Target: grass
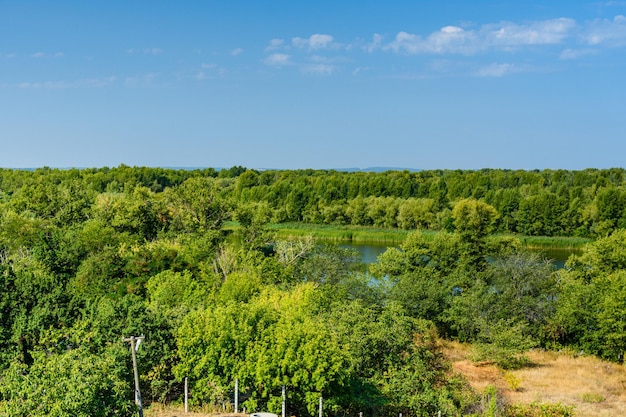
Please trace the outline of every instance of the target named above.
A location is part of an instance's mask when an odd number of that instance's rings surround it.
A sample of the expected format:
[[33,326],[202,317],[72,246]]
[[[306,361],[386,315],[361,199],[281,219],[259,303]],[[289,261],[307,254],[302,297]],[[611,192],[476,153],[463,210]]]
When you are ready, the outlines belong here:
[[167,405],[163,405],[158,403],[154,403],[149,407],[144,410],[144,416],[147,417],[220,417],[245,417],[250,414],[237,413],[226,413],[210,412],[206,410],[202,411],[195,410],[191,407],[189,412],[185,414],[183,406]]
[[[574,415],[584,417],[603,417],[626,416],[626,368],[622,365],[606,362],[591,356],[580,356],[550,351],[532,350],[527,353],[532,365],[518,370],[504,372],[493,365],[475,365],[468,358],[470,346],[446,340],[443,344],[445,356],[451,361],[454,370],[464,375],[475,391],[482,392],[495,389],[509,404],[517,404],[520,410],[562,408],[574,407]],[[191,412],[185,415],[181,407],[153,405],[145,411],[146,417],[240,417],[244,415]],[[558,415],[556,414],[526,414],[519,415]]]
[[575,415],[589,417],[622,416],[626,415],[626,368],[620,365],[603,361],[592,356],[574,356],[570,354],[547,351],[533,350],[526,353],[533,365],[517,370],[504,372],[491,365],[476,366],[467,359],[469,346],[453,342],[445,342],[445,354],[453,363],[454,369],[466,376],[473,388],[481,392],[489,386],[496,386],[500,394],[511,404],[520,404],[529,405],[534,403],[551,404],[562,404],[575,407]]
[[[398,229],[347,225],[327,225],[300,223],[269,224],[268,228],[276,232],[279,238],[312,236],[316,239],[338,242],[369,243],[373,242],[394,245],[400,245],[411,231]],[[523,246],[529,249],[544,249],[565,250],[580,249],[592,240],[576,237],[517,236],[513,235],[498,234],[493,237],[515,237],[521,240]],[[237,230],[240,226],[234,222],[228,222],[225,227],[230,230]],[[434,236],[438,231],[424,231],[424,233]]]
[[579,237],[555,237],[533,236],[517,236],[525,247],[532,249],[582,249],[586,244],[591,242],[593,240]]
[[280,237],[294,237],[310,235],[317,239],[340,242],[375,242],[391,244],[399,244],[403,242],[408,234],[408,231],[397,229],[391,229],[357,226],[323,225],[288,223],[284,224],[271,225],[270,229],[275,230]]
[[587,393],[583,393],[581,396],[581,400],[586,403],[600,403],[606,401],[605,397],[602,394],[591,392]]
[[[276,233],[279,238],[311,236],[316,239],[337,242],[346,242],[361,243],[370,242],[383,243],[391,245],[398,245],[404,241],[409,232],[405,230],[346,225],[324,225],[297,223],[283,223],[279,224],[270,224],[268,228]],[[235,222],[228,222],[225,227],[227,230],[236,230],[240,227]]]

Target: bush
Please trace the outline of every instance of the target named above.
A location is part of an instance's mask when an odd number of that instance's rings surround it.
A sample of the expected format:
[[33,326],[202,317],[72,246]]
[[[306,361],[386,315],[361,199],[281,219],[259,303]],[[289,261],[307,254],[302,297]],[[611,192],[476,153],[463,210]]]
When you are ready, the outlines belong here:
[[552,404],[548,403],[539,403],[535,402],[528,405],[516,404],[507,406],[505,416],[508,417],[570,417],[574,416],[574,407],[561,404],[561,403]]
[[524,326],[520,323],[515,323],[511,320],[500,320],[495,323],[481,323],[480,327],[480,332],[478,337],[479,341],[474,344],[473,349],[472,360],[477,362],[486,360],[495,362],[501,369],[518,369],[528,364],[529,360],[523,353],[535,345],[531,338],[524,334]]

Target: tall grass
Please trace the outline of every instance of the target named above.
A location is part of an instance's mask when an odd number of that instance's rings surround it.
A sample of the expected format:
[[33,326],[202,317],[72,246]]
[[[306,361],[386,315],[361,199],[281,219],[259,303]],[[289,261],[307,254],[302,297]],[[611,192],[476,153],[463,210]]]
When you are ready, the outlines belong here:
[[553,237],[531,236],[518,236],[524,246],[533,249],[539,249],[543,248],[550,249],[581,249],[593,240],[579,237]]
[[371,242],[391,244],[396,245],[402,243],[405,239],[409,231],[397,229],[390,229],[356,226],[323,225],[290,223],[284,224],[274,224],[270,226],[270,229],[275,231],[279,237],[289,237],[312,236],[316,239],[339,242]]
[[[398,229],[383,228],[347,225],[327,225],[300,223],[269,224],[268,228],[276,233],[278,238],[311,236],[316,239],[334,242],[370,243],[382,243],[392,245],[400,245],[411,231]],[[517,237],[525,248],[532,249],[557,249],[569,250],[582,249],[591,239],[576,237],[557,237],[502,235],[498,234],[493,237]],[[228,222],[224,228],[235,231],[240,226],[234,222]],[[441,232],[434,231],[423,231],[427,235],[432,237]]]

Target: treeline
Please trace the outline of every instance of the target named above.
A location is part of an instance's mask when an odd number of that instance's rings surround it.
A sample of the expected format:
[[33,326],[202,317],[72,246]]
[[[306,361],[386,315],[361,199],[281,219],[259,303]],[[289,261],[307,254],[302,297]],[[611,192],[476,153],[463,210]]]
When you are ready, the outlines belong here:
[[0,198],[16,200],[13,204],[19,204],[19,197],[29,201],[39,199],[41,207],[27,207],[41,210],[45,207],[56,213],[58,209],[71,210],[63,204],[64,195],[54,195],[57,189],[66,194],[80,192],[86,200],[101,192],[119,192],[140,186],[157,193],[180,184],[191,177],[218,178],[230,183],[223,191],[236,201],[268,204],[273,223],[300,222],[319,224],[356,225],[406,229],[452,230],[450,213],[455,202],[469,197],[492,205],[498,212],[496,231],[531,236],[558,236],[599,237],[626,226],[626,172],[621,168],[572,171],[560,170],[481,170],[477,171],[437,170],[415,172],[395,171],[377,173],[316,170],[256,171],[237,166],[229,169],[176,170],[170,169],[120,166],[116,168],[57,170],[46,168],[30,171],[0,170]]
[[238,200],[265,202],[273,209],[275,222],[299,222],[389,227],[397,227],[405,229],[424,228],[439,230],[450,230],[450,211],[455,202],[469,197],[492,205],[500,214],[495,228],[501,232],[535,236],[572,236],[589,237],[602,236],[616,229],[626,226],[626,207],[625,170],[616,168],[604,170],[589,169],[580,171],[550,170],[537,171],[483,170],[477,171],[441,170],[414,172],[391,171],[382,173],[346,172],[305,170],[297,171],[245,171],[239,178],[235,193]]
[[[0,416],[129,416],[135,412],[129,347],[123,337],[146,335],[137,354],[145,403],[180,401],[183,378],[189,377],[194,405],[229,407],[236,379],[247,411],[280,411],[281,387],[286,385],[290,415],[314,415],[320,395],[324,398],[328,415],[403,416],[458,415],[493,415],[502,401],[484,401],[451,368],[441,352],[441,337],[473,343],[476,359],[493,361],[506,368],[525,365],[524,350],[536,346],[586,352],[619,362],[625,350],[626,231],[618,230],[588,246],[557,273],[542,258],[524,252],[518,240],[491,236],[502,227],[503,214],[497,207],[477,198],[450,198],[447,172],[421,173],[441,195],[363,195],[365,188],[344,202],[363,201],[366,213],[377,199],[432,200],[430,211],[444,230],[436,235],[413,231],[399,249],[389,249],[367,273],[354,252],[335,246],[319,246],[310,238],[277,240],[266,226],[297,206],[306,214],[315,189],[322,193],[333,178],[362,183],[415,175],[411,173],[357,174],[310,171],[257,172],[238,167],[227,170],[172,170],[123,167],[108,169],[78,170],[0,170]],[[588,171],[590,178],[612,178],[596,190],[589,204],[598,205],[605,190],[622,191],[616,180],[621,171]],[[239,222],[238,239],[231,239],[224,223],[231,220]],[[404,209],[405,220],[413,219],[416,228],[428,228]],[[488,171],[492,174],[526,177],[520,172]],[[562,416],[571,415],[567,407],[553,406]],[[548,173],[527,173],[528,178],[538,178]],[[377,223],[383,215],[372,212],[371,219]],[[619,227],[619,216],[610,227]],[[284,200],[275,194],[280,187]]]

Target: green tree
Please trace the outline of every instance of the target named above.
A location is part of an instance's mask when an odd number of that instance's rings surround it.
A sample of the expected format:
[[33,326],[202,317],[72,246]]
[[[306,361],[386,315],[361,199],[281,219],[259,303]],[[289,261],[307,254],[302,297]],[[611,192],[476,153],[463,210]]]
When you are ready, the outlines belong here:
[[111,348],[101,354],[93,354],[84,349],[79,348],[60,353],[35,352],[32,366],[28,367],[15,362],[2,374],[0,413],[7,416],[24,417],[64,417],[68,416],[89,417],[132,416],[136,411],[129,394],[133,391],[125,376],[130,371],[124,367],[125,362],[119,360],[120,351]]
[[472,267],[483,270],[486,265],[486,238],[494,229],[498,215],[497,211],[494,207],[483,202],[471,199],[465,199],[456,203],[452,211],[455,230],[464,246],[462,257],[463,262]]
[[266,291],[244,303],[230,302],[191,312],[184,320],[177,337],[179,354],[181,362],[176,371],[179,378],[187,376],[195,380],[195,399],[208,403],[221,403],[237,377],[242,387],[247,387],[248,395],[245,405],[249,410],[266,409],[277,412],[280,406],[281,385],[287,385],[289,392],[290,403],[295,413],[314,412],[320,394],[335,392],[337,386],[341,386],[345,376],[345,355],[330,331],[315,313],[318,309],[314,288],[311,284],[295,287],[291,292]]
[[423,199],[414,199],[410,198],[402,202],[399,207],[398,220],[398,226],[403,229],[407,230],[416,229],[433,229],[436,223],[435,210],[434,211],[435,204],[433,199],[421,198]]
[[198,177],[188,179],[176,188],[166,190],[164,198],[167,205],[172,231],[180,233],[214,233],[220,230],[224,221],[231,217],[231,204],[223,195],[224,189],[221,181],[210,178]]
[[624,300],[626,283],[626,261],[625,255],[626,231],[619,230],[610,235],[587,245],[580,256],[572,256],[566,264],[567,269],[559,272],[561,289],[557,302],[557,309],[555,317],[549,324],[553,341],[575,346],[580,349],[614,361],[624,361],[623,355],[626,350],[626,339],[624,335],[626,321]]

